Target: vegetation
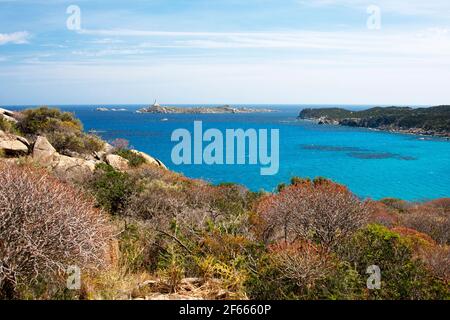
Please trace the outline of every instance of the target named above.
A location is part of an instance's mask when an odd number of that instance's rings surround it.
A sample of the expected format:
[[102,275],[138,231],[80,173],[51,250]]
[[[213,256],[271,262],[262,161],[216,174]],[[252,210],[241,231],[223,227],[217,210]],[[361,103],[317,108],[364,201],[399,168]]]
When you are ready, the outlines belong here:
[[261,232],[264,243],[282,240],[290,243],[299,239],[311,240],[329,247],[334,247],[360,227],[368,220],[369,212],[366,204],[360,201],[346,187],[322,180],[317,180],[313,182],[306,180],[292,179],[292,185],[283,189],[276,195],[268,195],[259,202],[257,210],[263,223]]
[[16,134],[19,133],[17,128],[16,125],[12,122],[5,119],[0,115],[0,130],[5,132],[8,133]]
[[73,114],[66,112],[62,112],[57,109],[51,109],[46,107],[42,107],[37,109],[30,109],[22,112],[17,125],[18,130],[24,134],[30,136],[45,135],[58,152],[65,154],[68,153],[89,154],[96,151],[100,151],[104,147],[104,142],[96,136],[84,133],[81,122],[75,118]]
[[[312,180],[294,177],[290,184],[280,185],[277,193],[254,193],[241,186],[229,183],[213,186],[203,181],[190,179],[145,162],[122,173],[107,164],[98,164],[93,177],[75,185],[63,182],[45,172],[34,169],[28,165],[4,164],[0,163],[0,298],[93,299],[109,299],[156,298],[166,295],[184,296],[212,299],[449,299],[449,230],[450,200],[444,199],[423,203],[409,203],[396,199],[378,201],[360,200],[345,187],[322,178]],[[82,266],[82,289],[73,291],[64,288],[66,267],[72,265]],[[381,269],[381,289],[367,289],[367,268],[374,265]],[[62,131],[61,123],[77,127],[73,116],[56,113],[56,131]],[[115,141],[115,150],[128,150],[128,142]],[[29,128],[41,127],[48,120],[38,119]],[[37,114],[51,112],[40,110]]]
[[342,125],[373,128],[383,128],[400,129],[404,130],[409,129],[420,129],[424,131],[429,131],[441,134],[450,134],[450,106],[436,106],[438,107],[422,108],[396,107],[390,107],[386,108],[378,107],[362,111],[352,111],[336,108],[312,109],[305,109],[301,111],[299,118],[304,119],[313,119],[326,118],[337,121]]
[[138,167],[146,163],[146,159],[136,151],[132,150],[131,151],[129,147],[129,143],[126,139],[122,139],[118,138],[120,139],[115,139],[112,143],[113,148],[114,146],[114,154],[118,155],[122,157],[127,160],[128,160],[128,164],[132,167]]
[[96,171],[92,179],[87,182],[88,187],[96,198],[99,206],[112,214],[119,212],[124,206],[128,196],[130,196],[133,190],[134,186],[128,174],[114,170],[111,166],[105,164],[101,164],[96,166]]
[[115,154],[120,156],[126,159],[131,167],[137,167],[145,163],[146,163],[146,159],[137,153],[131,150],[124,149],[120,149],[116,151],[115,150]]
[[[26,288],[27,295],[31,298],[37,295],[48,295],[50,290],[55,294],[64,291],[64,274],[68,266],[75,265],[87,273],[104,267],[108,264],[107,255],[113,233],[106,216],[97,210],[93,209],[92,200],[74,188],[58,181],[44,172],[27,167],[19,167],[15,165],[0,164],[0,298],[8,298],[21,297],[24,293],[18,289]],[[45,284],[46,290],[41,291]]]

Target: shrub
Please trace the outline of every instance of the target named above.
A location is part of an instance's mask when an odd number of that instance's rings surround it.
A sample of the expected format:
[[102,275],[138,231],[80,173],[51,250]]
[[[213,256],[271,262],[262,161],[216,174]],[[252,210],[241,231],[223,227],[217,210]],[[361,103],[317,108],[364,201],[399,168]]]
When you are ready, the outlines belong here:
[[448,296],[448,290],[444,283],[431,274],[419,260],[414,258],[413,245],[410,239],[404,238],[397,233],[393,232],[382,226],[378,225],[370,225],[356,233],[347,243],[343,243],[339,249],[341,257],[345,260],[355,265],[357,270],[362,276],[367,278],[366,271],[369,266],[376,265],[380,267],[382,284],[380,290],[372,290],[367,293],[369,298],[378,299],[441,299]]
[[299,239],[312,240],[327,246],[333,247],[364,225],[368,219],[369,211],[366,203],[362,202],[346,188],[340,185],[329,182],[312,183],[307,180],[287,187],[278,194],[264,197],[259,203],[256,210],[260,217],[260,224],[258,232],[264,242],[278,241],[293,242]]
[[75,118],[73,114],[66,112],[62,112],[57,109],[51,109],[47,107],[43,107],[36,109],[30,109],[23,111],[17,127],[25,134],[33,135],[40,134],[45,134],[45,133],[58,131],[65,132],[79,132],[83,129],[80,121]]
[[15,124],[13,122],[5,120],[1,114],[0,116],[0,130],[1,130],[7,133],[17,134],[19,133],[17,128]]
[[125,226],[119,238],[119,246],[121,255],[120,256],[119,265],[122,271],[127,274],[137,273],[143,271],[154,271],[157,260],[157,256],[159,252],[152,252],[153,246],[157,241],[155,232],[154,232],[144,224],[134,221],[126,221]]
[[279,244],[271,247],[270,250],[272,258],[279,267],[282,278],[291,282],[298,286],[300,288],[308,289],[314,286],[316,282],[326,277],[332,268],[331,259],[323,248],[320,247],[308,242],[296,242],[292,244]]
[[126,149],[119,149],[114,152],[115,154],[120,156],[128,160],[130,166],[133,167],[138,167],[141,165],[145,164],[146,162],[145,158],[136,152]]
[[316,299],[322,297],[323,285],[328,278],[335,272],[336,262],[334,258],[329,254],[327,250],[310,242],[299,241],[291,244],[284,243],[270,246],[268,251],[259,261],[252,275],[246,283],[247,291],[252,299]]
[[37,171],[31,168],[12,165],[0,164],[0,294],[7,298],[18,294],[16,289],[21,286],[36,285],[40,282],[50,285],[63,274],[69,265],[78,265],[85,272],[98,269],[106,266],[108,249],[113,236],[112,231],[105,216],[93,207],[93,201],[77,190],[58,181],[42,171]]
[[435,201],[434,203],[426,203],[415,207],[408,212],[402,215],[400,223],[405,226],[429,235],[436,241],[441,244],[450,244],[450,211],[447,206],[441,205],[437,205]]
[[448,284],[450,280],[450,246],[437,246],[431,247],[423,248],[419,250],[419,255],[420,259],[424,262],[427,268],[437,277],[444,281]]
[[129,149],[129,141],[125,139],[120,138],[113,140],[111,144],[116,150]]
[[394,198],[386,198],[379,201],[389,208],[397,211],[401,213],[407,212],[411,206],[409,203],[403,200],[398,199]]
[[140,166],[146,163],[146,159],[137,152],[129,149],[129,141],[125,139],[122,139],[118,138],[120,139],[115,139],[112,143],[113,148],[114,146],[114,154],[118,155],[128,160],[130,166],[135,168]]
[[57,109],[50,109],[46,107],[35,109],[31,109],[23,111],[19,120],[18,129],[25,134],[33,136],[38,135],[43,135],[47,137],[49,141],[59,153],[69,153],[73,152],[81,154],[88,154],[102,149],[104,145],[103,141],[94,135],[89,135],[82,132],[83,128],[81,123],[72,113],[62,112]]
[[392,227],[399,224],[399,213],[396,209],[392,209],[391,207],[387,205],[382,202],[376,201],[369,201],[367,206],[370,206],[370,214],[369,221],[372,223],[379,224],[388,227]]
[[124,208],[128,198],[137,187],[134,182],[127,173],[120,172],[108,165],[104,164],[98,164],[96,170],[91,180],[87,184],[89,189],[91,189],[96,199],[99,206],[100,206],[112,214],[119,214]]

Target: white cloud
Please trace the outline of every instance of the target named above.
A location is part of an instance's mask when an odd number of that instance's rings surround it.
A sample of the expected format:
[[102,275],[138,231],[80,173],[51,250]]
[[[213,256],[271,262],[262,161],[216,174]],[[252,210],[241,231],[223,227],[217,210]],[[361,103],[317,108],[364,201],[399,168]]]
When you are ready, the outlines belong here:
[[427,16],[450,17],[450,1],[446,0],[407,0],[409,1],[401,0],[298,0],[297,2],[303,6],[322,7],[328,6],[341,7],[349,7],[364,10],[370,5],[377,5],[385,12],[390,12],[403,15]]
[[4,45],[9,43],[18,44],[27,44],[29,39],[30,35],[29,33],[25,31],[20,31],[22,32],[6,33],[0,33],[0,45]]
[[[208,64],[202,61],[196,64],[153,63],[130,65],[115,64],[106,65],[99,63],[92,65],[31,65],[12,68],[3,68],[0,72],[0,81],[7,84],[8,92],[16,93],[24,100],[19,103],[77,104],[82,103],[145,103],[157,97],[162,101],[169,103],[292,103],[367,104],[433,105],[447,103],[450,98],[446,81],[450,75],[449,68],[416,68],[382,65],[350,67],[346,65],[323,66],[311,65],[309,61],[292,61],[268,63],[248,63]],[[7,104],[6,97],[2,97],[3,103]],[[57,91],[59,95],[48,94]],[[19,95],[26,91],[27,95]]]
[[[201,55],[215,52],[219,50],[235,50],[254,49],[238,55],[242,57],[249,56],[264,56],[265,52],[276,50],[304,57],[314,57],[318,52],[323,57],[332,58],[338,55],[345,55],[354,60],[359,58],[369,60],[376,58],[382,58],[386,61],[393,60],[427,60],[437,63],[450,63],[450,33],[448,28],[431,28],[418,31],[404,31],[396,32],[383,30],[378,32],[368,31],[349,32],[337,31],[332,32],[320,31],[265,32],[235,32],[231,33],[199,32],[166,32],[139,30],[84,30],[83,33],[94,35],[117,35],[108,40],[112,41],[115,39],[122,40],[123,45],[117,46],[112,50],[110,48],[100,49],[97,53],[88,51],[76,52],[76,54],[85,56],[132,55],[148,55],[155,52],[146,49],[174,49],[173,54],[187,55],[188,49],[203,49]],[[125,39],[129,40],[133,39],[132,44],[126,44]],[[135,39],[142,41],[136,45]],[[176,51],[176,49],[183,49],[183,51]]]
[[80,56],[89,57],[98,57],[113,56],[120,55],[124,56],[137,55],[145,53],[143,50],[135,49],[121,49],[109,48],[111,49],[99,50],[89,50],[73,51],[72,54]]

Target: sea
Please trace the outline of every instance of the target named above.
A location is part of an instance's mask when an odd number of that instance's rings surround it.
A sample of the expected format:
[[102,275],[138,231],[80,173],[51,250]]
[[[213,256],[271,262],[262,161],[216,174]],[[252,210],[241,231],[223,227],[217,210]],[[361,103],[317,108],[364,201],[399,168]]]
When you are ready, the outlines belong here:
[[[227,183],[241,184],[254,191],[274,191],[280,183],[288,183],[293,176],[308,178],[324,177],[345,185],[359,197],[377,200],[384,198],[396,198],[412,201],[426,201],[450,196],[450,142],[444,139],[377,131],[361,128],[355,128],[327,125],[319,125],[312,122],[297,119],[299,111],[310,106],[296,105],[232,105],[236,107],[270,108],[277,111],[272,113],[228,114],[148,114],[135,112],[144,105],[73,105],[59,106],[61,110],[73,112],[82,121],[85,131],[91,131],[110,142],[118,138],[128,139],[131,147],[145,152],[161,160],[168,168],[192,178],[204,179],[214,184]],[[225,133],[225,129],[279,129],[279,173],[272,176],[262,176],[258,165],[175,165],[171,158],[172,149],[177,143],[170,140],[174,130],[183,128],[193,132],[193,121],[202,121],[204,129],[215,128]],[[372,106],[316,105],[313,107],[340,107],[355,110],[368,108]],[[100,107],[126,109],[126,111],[111,111],[105,112],[95,111]],[[5,106],[13,111],[36,106]],[[192,107],[192,105],[169,105],[180,107]]]

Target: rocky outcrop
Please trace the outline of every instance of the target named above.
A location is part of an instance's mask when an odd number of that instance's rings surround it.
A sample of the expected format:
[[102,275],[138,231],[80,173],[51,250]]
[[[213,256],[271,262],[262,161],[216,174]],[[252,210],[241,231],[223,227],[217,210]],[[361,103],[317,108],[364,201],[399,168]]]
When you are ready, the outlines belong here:
[[326,117],[322,117],[317,120],[317,124],[322,125],[338,125],[339,123],[338,121],[330,119]]
[[29,151],[29,145],[28,141],[24,138],[20,137],[0,131],[0,150],[7,156],[20,156],[27,155]]
[[45,137],[39,136],[34,144],[32,156],[33,160],[40,165],[46,167],[51,166],[57,156],[59,155],[56,150]]
[[108,143],[104,143],[103,149],[101,151],[95,152],[94,151],[94,155],[95,159],[106,162],[106,156],[113,153],[114,151],[114,147]]
[[19,121],[16,118],[17,114],[14,112],[6,109],[0,108],[0,118],[2,118],[11,122],[16,123]]
[[52,165],[52,169],[57,176],[64,178],[68,177],[71,180],[82,181],[91,175],[95,170],[96,162],[91,160],[86,160],[78,158],[74,158],[62,155],[57,155]]
[[[74,181],[82,181],[94,173],[97,164],[106,163],[110,165],[115,169],[121,171],[125,171],[130,168],[129,161],[121,156],[113,154],[116,149],[111,145],[105,142],[103,149],[97,152],[90,154],[80,154],[67,151],[62,154],[58,153],[45,136],[38,136],[34,143],[30,143],[26,138],[9,133],[4,132],[0,130],[0,157],[7,157],[2,161],[17,161],[18,157],[25,156],[35,164],[52,171],[61,178]],[[17,123],[21,114],[1,108],[0,109],[0,118]],[[167,169],[163,163],[147,154],[136,150],[132,151],[136,153],[145,159],[147,163]]]
[[160,160],[153,157],[143,152],[136,150],[130,150],[143,158],[144,158],[147,163],[161,167],[167,170],[167,168]]
[[94,172],[96,164],[101,161],[88,160],[80,158],[71,157],[59,154],[56,150],[45,137],[39,136],[36,141],[33,148],[32,158],[35,163],[41,166],[52,170],[57,176],[70,180],[81,181]]
[[120,156],[111,154],[107,154],[109,155],[106,155],[106,163],[113,167],[115,169],[120,171],[124,171],[129,169],[129,161]]

